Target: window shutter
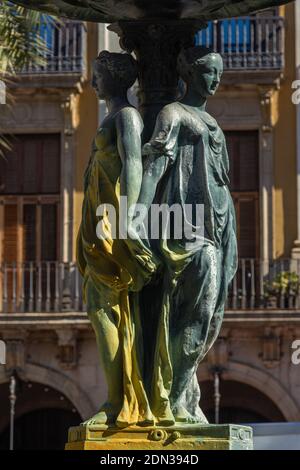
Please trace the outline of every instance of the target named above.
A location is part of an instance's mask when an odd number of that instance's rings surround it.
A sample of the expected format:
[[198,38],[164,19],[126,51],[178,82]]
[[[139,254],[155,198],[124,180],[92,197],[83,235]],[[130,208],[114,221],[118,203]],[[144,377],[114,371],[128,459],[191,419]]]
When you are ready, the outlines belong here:
[[55,136],[49,136],[43,140],[42,145],[41,154],[42,152],[41,165],[41,180],[42,182],[41,193],[60,193],[60,140]]
[[5,204],[4,207],[4,229],[3,252],[3,261],[9,263],[16,262],[18,258],[18,208],[17,204]]
[[55,261],[57,258],[57,204],[42,204],[42,221],[41,252],[41,256],[43,261]]
[[230,189],[235,203],[237,223],[237,233],[239,252],[239,258],[259,258],[259,144],[257,131],[230,131],[225,133],[230,161]]
[[13,151],[6,153],[5,159],[0,159],[0,172],[1,176],[0,187],[0,193],[5,194],[58,194],[60,191],[60,137],[58,134],[42,135],[17,135],[13,141]]
[[225,132],[230,163],[230,189],[233,191],[258,191],[259,187],[259,157],[258,134],[256,131],[231,131],[226,133]]
[[258,221],[257,218],[257,200],[253,199],[243,200],[243,199],[239,201],[240,208],[239,206],[240,218],[239,222],[240,226],[240,238],[239,242],[240,256],[242,258],[256,258],[258,254],[257,226]]
[[23,255],[24,261],[35,261],[36,257],[36,204],[27,204],[24,206],[23,219],[23,228],[24,244],[23,242],[24,251]]

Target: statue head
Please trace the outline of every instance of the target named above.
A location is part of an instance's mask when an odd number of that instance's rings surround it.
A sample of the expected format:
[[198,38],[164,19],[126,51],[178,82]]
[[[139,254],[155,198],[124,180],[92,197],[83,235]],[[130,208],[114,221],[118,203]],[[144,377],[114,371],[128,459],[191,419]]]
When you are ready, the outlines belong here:
[[93,63],[93,75],[92,84],[97,94],[100,99],[105,99],[112,96],[120,96],[126,94],[127,90],[132,86],[137,78],[137,64],[134,58],[130,54],[124,53],[113,53],[106,51],[102,51]]
[[214,95],[218,88],[223,71],[223,61],[221,55],[213,51],[212,49],[200,46],[192,47],[181,51],[178,58],[178,72],[182,79],[186,82],[187,86],[191,88],[201,96],[205,98]]

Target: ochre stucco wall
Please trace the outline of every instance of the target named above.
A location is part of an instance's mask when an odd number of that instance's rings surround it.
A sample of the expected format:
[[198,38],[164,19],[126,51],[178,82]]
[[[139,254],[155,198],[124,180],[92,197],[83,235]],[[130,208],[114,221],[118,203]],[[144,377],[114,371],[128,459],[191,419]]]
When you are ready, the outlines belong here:
[[280,90],[275,92],[273,100],[274,144],[274,208],[273,227],[274,239],[273,241],[274,257],[284,256],[289,257],[294,241],[297,237],[296,202],[296,108],[291,101],[292,91],[292,82],[296,79],[295,66],[295,35],[294,4],[290,4],[285,7],[281,7],[281,14],[285,15],[286,23],[285,22],[286,30],[285,53],[286,66],[284,75],[284,79],[280,86]]

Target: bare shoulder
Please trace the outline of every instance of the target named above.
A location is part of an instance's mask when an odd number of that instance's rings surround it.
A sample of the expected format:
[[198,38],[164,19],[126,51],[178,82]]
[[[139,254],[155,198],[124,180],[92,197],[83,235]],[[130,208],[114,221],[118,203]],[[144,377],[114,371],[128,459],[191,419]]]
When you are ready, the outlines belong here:
[[141,116],[139,112],[135,107],[131,106],[126,106],[120,110],[117,117],[121,124],[127,126],[128,124],[138,126],[143,126],[143,122]]
[[158,119],[165,122],[175,122],[180,121],[180,107],[178,103],[179,102],[172,102],[172,103],[165,105],[160,112],[158,116]]

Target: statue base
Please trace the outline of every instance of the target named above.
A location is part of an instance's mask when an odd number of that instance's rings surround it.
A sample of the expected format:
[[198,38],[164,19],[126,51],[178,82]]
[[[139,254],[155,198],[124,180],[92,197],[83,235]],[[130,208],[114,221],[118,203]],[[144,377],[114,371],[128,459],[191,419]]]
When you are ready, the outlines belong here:
[[160,450],[175,451],[185,450],[189,451],[208,450],[253,450],[253,435],[251,427],[231,424],[217,425],[206,425],[192,424],[190,425],[178,425],[167,427],[148,427],[134,426],[122,429],[110,426],[80,426],[69,428],[68,442],[65,447],[66,450],[96,450],[100,451],[115,450],[122,450],[126,451],[137,450],[160,451]]

